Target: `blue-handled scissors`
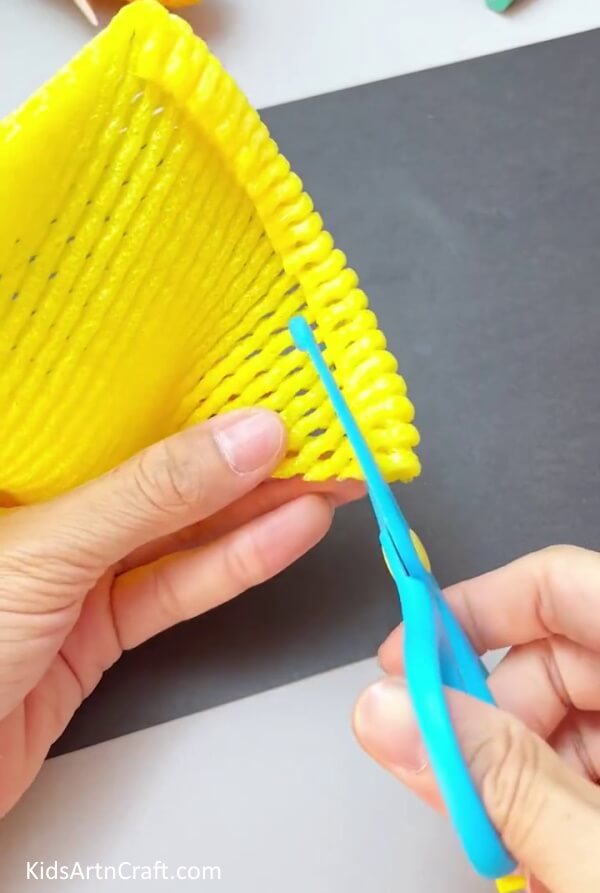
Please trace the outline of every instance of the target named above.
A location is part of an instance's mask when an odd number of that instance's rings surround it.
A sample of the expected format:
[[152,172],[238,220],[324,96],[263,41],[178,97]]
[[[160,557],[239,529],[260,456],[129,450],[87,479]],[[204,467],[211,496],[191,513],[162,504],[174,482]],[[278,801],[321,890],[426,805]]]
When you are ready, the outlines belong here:
[[309,356],[323,384],[363,470],[369,495],[379,527],[381,548],[388,568],[396,584],[401,604],[405,629],[404,660],[408,686],[417,719],[431,765],[453,823],[468,857],[476,871],[486,878],[501,878],[513,871],[515,864],[488,816],[462,754],[452,723],[444,690],[445,686],[464,692],[490,704],[494,701],[487,684],[487,671],[446,602],[434,577],[424,566],[415,547],[409,526],[381,472],[323,356],[310,326],[303,317],[295,317],[289,327],[297,348]]

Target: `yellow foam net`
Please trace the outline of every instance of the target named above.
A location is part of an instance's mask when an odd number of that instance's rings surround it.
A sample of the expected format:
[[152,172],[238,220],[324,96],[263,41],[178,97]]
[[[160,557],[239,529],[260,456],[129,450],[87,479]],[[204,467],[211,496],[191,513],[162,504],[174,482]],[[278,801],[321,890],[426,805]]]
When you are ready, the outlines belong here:
[[306,359],[293,348],[287,325],[293,314],[304,312],[327,347],[327,358],[388,480],[408,481],[418,473],[417,435],[405,385],[355,275],[325,229],[300,181],[237,86],[189,26],[152,0],[139,0],[126,8],[63,70],[0,127],[0,505],[46,499],[112,467],[147,444],[201,420],[235,408],[259,405],[280,412],[290,432],[289,451],[277,474],[319,480],[362,476],[323,389]]

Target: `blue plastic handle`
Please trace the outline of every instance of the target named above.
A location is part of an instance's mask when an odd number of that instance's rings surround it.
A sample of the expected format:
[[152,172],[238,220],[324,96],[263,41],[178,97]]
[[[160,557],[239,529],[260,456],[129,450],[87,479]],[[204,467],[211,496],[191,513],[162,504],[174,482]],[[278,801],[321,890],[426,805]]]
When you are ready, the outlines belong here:
[[380,529],[381,548],[398,591],[405,625],[405,666],[409,690],[419,726],[431,764],[452,821],[471,864],[482,876],[493,879],[507,875],[514,870],[515,864],[489,818],[462,754],[453,726],[446,698],[446,687],[459,690],[490,704],[495,703],[487,685],[487,672],[446,602],[434,577],[423,565],[413,544],[410,528],[380,470],[322,354],[311,328],[302,316],[292,320],[289,327],[298,349],[308,354],[337,413],[364,473],[373,507]]
[[383,533],[382,540],[387,560],[398,587],[405,629],[404,646],[404,663],[410,696],[431,766],[457,835],[472,866],[483,877],[494,879],[510,874],[516,866],[489,817],[464,759],[452,722],[446,696],[446,688],[456,689],[491,704],[495,703],[486,682],[487,672],[443,598],[437,599],[427,585],[419,579],[395,577],[401,570],[396,563],[395,550],[389,548]]

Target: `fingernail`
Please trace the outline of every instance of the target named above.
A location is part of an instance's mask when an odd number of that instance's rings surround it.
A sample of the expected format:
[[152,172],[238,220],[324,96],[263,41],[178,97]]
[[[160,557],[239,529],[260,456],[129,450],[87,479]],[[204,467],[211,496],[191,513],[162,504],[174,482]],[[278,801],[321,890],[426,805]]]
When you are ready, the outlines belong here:
[[414,774],[422,772],[427,766],[427,758],[423,747],[406,685],[401,680],[393,678],[385,678],[374,684],[363,694],[358,703],[355,715],[355,724],[357,735],[363,746],[378,761],[391,767]]
[[215,442],[228,465],[238,474],[246,474],[257,470],[273,462],[282,451],[284,438],[284,428],[278,416],[270,412],[258,410],[231,414],[230,418],[223,416],[221,425],[215,434]]

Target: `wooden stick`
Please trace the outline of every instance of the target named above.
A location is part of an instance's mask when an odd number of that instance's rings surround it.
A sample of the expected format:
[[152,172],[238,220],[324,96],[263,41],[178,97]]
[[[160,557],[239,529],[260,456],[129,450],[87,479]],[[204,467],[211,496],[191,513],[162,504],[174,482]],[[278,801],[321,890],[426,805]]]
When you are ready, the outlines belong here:
[[89,22],[94,26],[98,26],[99,22],[90,4],[89,0],[74,0],[75,4]]

